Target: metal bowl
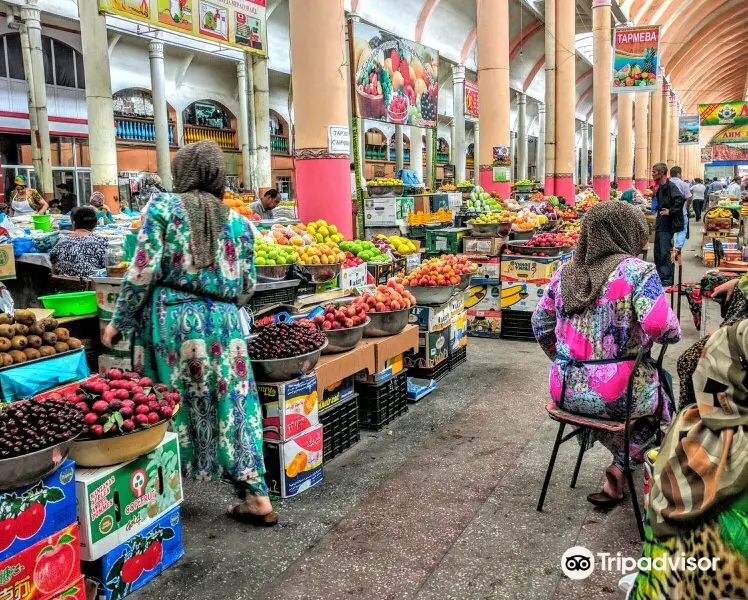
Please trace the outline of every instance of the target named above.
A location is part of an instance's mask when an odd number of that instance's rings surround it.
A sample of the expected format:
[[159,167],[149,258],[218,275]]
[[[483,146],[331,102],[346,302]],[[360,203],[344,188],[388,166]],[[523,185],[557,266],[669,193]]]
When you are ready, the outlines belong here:
[[333,264],[306,264],[302,267],[307,271],[313,283],[326,283],[336,278],[339,274],[342,267],[342,263],[337,263]]
[[405,328],[408,323],[410,309],[406,308],[395,311],[368,313],[369,322],[364,329],[364,337],[384,337],[397,334]]
[[302,375],[310,373],[315,367],[318,362],[321,355],[329,343],[326,339],[322,346],[318,349],[314,351],[294,357],[262,360],[251,359],[251,363],[256,381],[265,382],[285,381],[295,379]]
[[468,226],[471,231],[471,235],[478,237],[504,237],[508,235],[511,230],[511,222],[502,223],[496,222],[498,223],[474,223],[472,224],[468,223]]
[[528,231],[512,231],[509,236],[510,240],[528,240],[532,238],[535,233],[535,229],[532,229]]
[[460,275],[460,283],[455,286],[455,291],[461,291],[466,289],[470,284],[471,279],[474,273],[466,273]]
[[0,491],[5,491],[29,485],[43,478],[57,470],[67,457],[70,446],[75,438],[71,438],[55,445],[29,454],[0,460]]
[[290,269],[291,265],[256,265],[257,282],[267,282],[283,280]]
[[572,250],[572,247],[553,247],[531,246],[526,245],[524,242],[511,242],[507,245],[511,251],[523,255],[532,255],[543,254],[547,257],[552,257],[567,253]]
[[343,328],[335,330],[323,330],[328,342],[322,354],[334,354],[348,351],[355,347],[359,343],[363,337],[366,326],[370,323],[370,319],[367,318],[366,322],[360,325],[349,328]]
[[407,286],[406,289],[412,293],[419,305],[441,305],[448,301],[454,293],[454,286]]

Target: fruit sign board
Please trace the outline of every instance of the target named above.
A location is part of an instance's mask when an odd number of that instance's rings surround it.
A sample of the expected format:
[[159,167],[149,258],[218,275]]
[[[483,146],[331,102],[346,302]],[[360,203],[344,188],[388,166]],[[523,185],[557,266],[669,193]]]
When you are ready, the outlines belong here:
[[478,83],[465,79],[465,115],[474,118],[478,118],[479,114],[479,104]]
[[353,26],[350,54],[355,68],[355,108],[357,116],[368,119],[433,128],[436,124],[438,101],[438,51],[414,42],[402,39],[376,27],[356,21]]
[[698,111],[701,126],[724,125],[735,125],[748,124],[748,101],[742,101],[738,102],[732,102],[705,104],[699,104]]
[[723,129],[715,136],[712,139],[710,143],[713,144],[740,143],[748,143],[748,122],[742,125],[730,126]]
[[678,143],[681,145],[695,145],[699,143],[699,115],[680,115],[679,118]]
[[653,91],[656,86],[656,78],[659,62],[659,48],[660,26],[644,26],[640,27],[631,27],[615,28],[614,35],[612,92],[628,92]]
[[266,26],[266,0],[98,0],[99,11],[113,15],[150,24],[155,27],[170,30],[186,35],[224,44],[245,51],[264,56],[267,49]]

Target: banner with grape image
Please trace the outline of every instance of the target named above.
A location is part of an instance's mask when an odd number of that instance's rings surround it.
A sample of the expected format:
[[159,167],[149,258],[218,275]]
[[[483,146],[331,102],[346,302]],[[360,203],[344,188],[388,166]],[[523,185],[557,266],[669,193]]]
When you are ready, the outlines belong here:
[[651,91],[655,90],[659,61],[659,48],[660,26],[645,26],[641,27],[623,27],[614,29],[614,36],[612,81],[611,88],[613,93]]
[[362,118],[429,128],[436,127],[438,100],[438,51],[414,42],[400,38],[381,29],[361,22],[354,22],[351,44],[351,58],[355,71],[355,114]]

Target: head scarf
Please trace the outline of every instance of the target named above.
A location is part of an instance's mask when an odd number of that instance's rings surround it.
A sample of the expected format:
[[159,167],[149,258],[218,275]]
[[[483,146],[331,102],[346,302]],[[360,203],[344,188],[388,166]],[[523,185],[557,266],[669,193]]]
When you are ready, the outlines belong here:
[[748,491],[748,319],[739,323],[721,328],[710,337],[693,376],[696,404],[690,406],[680,413],[668,432],[656,460],[652,491],[650,495],[650,521],[655,535],[661,537],[674,535],[699,525]]
[[15,185],[21,185],[25,186],[26,184],[26,182],[25,177],[21,176],[16,176],[14,180]]
[[582,221],[581,231],[574,259],[563,267],[561,274],[561,292],[565,311],[570,314],[580,313],[586,309],[598,298],[603,287],[608,278],[622,260],[641,253],[647,241],[648,235],[648,225],[644,216],[640,210],[626,203],[618,202],[602,202],[588,211]]
[[98,191],[96,191],[91,194],[89,201],[90,206],[97,208],[102,208],[104,204],[105,197],[103,193]]
[[180,197],[184,206],[190,231],[190,247],[195,267],[199,269],[211,266],[215,260],[218,239],[228,221],[230,209],[220,201],[225,188],[225,168],[222,150],[215,142],[204,140],[199,142],[185,146],[176,153],[172,165],[173,189]]

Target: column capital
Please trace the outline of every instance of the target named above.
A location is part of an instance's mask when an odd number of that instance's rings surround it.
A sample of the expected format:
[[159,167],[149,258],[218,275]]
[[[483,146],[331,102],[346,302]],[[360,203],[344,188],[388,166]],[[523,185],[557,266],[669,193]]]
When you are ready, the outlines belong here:
[[545,103],[538,103],[537,106],[538,114],[543,114],[546,112],[546,108]]
[[520,104],[526,104],[527,100],[527,95],[523,92],[517,92],[517,103]]
[[149,43],[149,57],[151,58],[164,59],[164,46],[163,42],[155,40],[151,40]]
[[588,129],[588,124],[586,121],[582,121],[581,124],[581,130],[583,131],[587,131]]
[[613,5],[612,4],[611,0],[592,0],[592,8],[610,7]]
[[239,78],[246,77],[247,75],[247,64],[245,59],[243,58],[237,62],[237,75]]
[[34,21],[36,26],[39,26],[40,17],[41,13],[40,9],[36,6],[29,5],[25,5],[21,7],[21,20],[25,23],[31,22],[32,24]]
[[465,77],[465,65],[453,65],[452,68],[453,81],[455,84],[460,83],[464,83]]

